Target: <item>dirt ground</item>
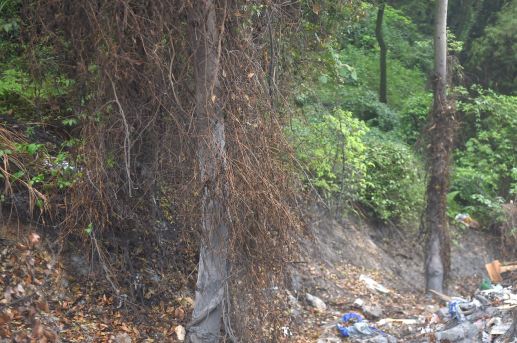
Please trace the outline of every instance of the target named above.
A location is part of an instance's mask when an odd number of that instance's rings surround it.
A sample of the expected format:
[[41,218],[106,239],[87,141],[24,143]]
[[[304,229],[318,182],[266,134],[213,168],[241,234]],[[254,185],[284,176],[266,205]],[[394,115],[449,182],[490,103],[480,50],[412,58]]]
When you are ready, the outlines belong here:
[[[296,342],[311,342],[320,337],[335,337],[339,342],[343,338],[332,323],[339,320],[345,313],[357,313],[367,319],[376,320],[381,318],[372,318],[352,303],[358,299],[369,305],[377,304],[383,309],[382,318],[413,319],[424,320],[445,304],[424,295],[424,257],[423,242],[419,243],[416,236],[385,226],[375,226],[356,220],[344,220],[338,221],[326,218],[319,218],[313,221],[312,229],[315,239],[302,241],[307,264],[300,264],[293,280],[293,291],[300,303],[300,313],[299,318],[300,330],[296,337]],[[452,246],[452,275],[446,295],[465,297],[472,295],[487,274],[485,264],[499,258],[497,241],[484,232],[471,229],[458,228],[453,226],[451,230]],[[416,328],[407,325],[382,329],[407,342],[414,342],[418,341],[412,331]],[[321,298],[329,306],[325,312],[317,312],[306,302],[304,294],[308,292]],[[388,295],[368,289],[359,279],[362,274],[369,277],[391,290]],[[330,322],[330,329],[321,328]]]
[[[338,221],[325,218],[321,218],[312,225],[315,241],[307,241],[302,244],[307,260],[314,264],[319,263],[325,264],[330,268],[346,263],[372,271],[378,271],[382,277],[386,286],[397,289],[401,292],[422,292],[424,288],[424,257],[423,242],[418,244],[416,234],[404,234],[400,231],[396,231],[388,226],[375,226],[355,220],[344,220]],[[458,228],[451,226],[452,246],[452,277],[451,292],[457,287],[457,283],[463,283],[465,278],[479,280],[488,276],[485,268],[485,264],[499,258],[497,240],[491,237],[486,233],[478,230]],[[322,283],[322,280],[313,280],[309,279],[305,280],[310,287],[315,283]]]
[[[368,303],[381,305],[384,317],[397,318],[415,318],[424,315],[430,315],[439,308],[439,304],[434,300],[424,296],[423,243],[418,243],[416,236],[385,226],[376,226],[357,220],[335,220],[321,217],[311,223],[314,240],[300,239],[302,254],[300,263],[294,264],[290,290],[299,303],[299,311],[293,315],[292,325],[293,337],[286,341],[305,342],[314,342],[324,335],[333,335],[341,339],[333,324],[331,331],[320,328],[352,311],[365,315],[352,304],[359,298]],[[186,287],[179,288],[148,309],[143,309],[130,318],[124,318],[123,311],[125,306],[111,296],[112,290],[107,281],[95,281],[91,276],[99,272],[86,263],[85,254],[79,247],[68,246],[58,262],[61,270],[60,282],[54,285],[46,298],[52,309],[46,318],[43,314],[41,320],[60,332],[67,341],[158,342],[177,341],[176,329],[187,324],[192,308],[193,296]],[[452,278],[447,294],[451,296],[468,296],[476,289],[486,273],[485,264],[498,258],[497,241],[484,232],[453,227],[451,231],[452,241]],[[12,249],[14,243],[34,232],[49,238],[49,233],[42,229],[4,214],[0,223],[0,249]],[[148,284],[142,294],[147,298],[171,289],[170,281],[163,275],[153,275],[144,267],[140,273]],[[366,275],[392,290],[388,295],[367,289],[359,280],[360,275]],[[328,311],[320,312],[308,305],[304,297],[307,292],[324,300],[328,307]],[[412,335],[407,326],[394,328],[392,333],[398,335]],[[0,263],[1,269],[9,264],[6,256]],[[36,260],[45,263],[43,257]]]

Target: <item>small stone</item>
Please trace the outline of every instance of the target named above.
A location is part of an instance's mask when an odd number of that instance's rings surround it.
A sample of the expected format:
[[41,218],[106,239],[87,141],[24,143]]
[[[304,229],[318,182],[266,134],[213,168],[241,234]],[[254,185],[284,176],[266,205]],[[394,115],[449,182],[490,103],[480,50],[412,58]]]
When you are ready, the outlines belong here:
[[320,309],[318,310],[326,311],[327,307],[325,303],[320,299],[308,293],[306,293],[306,298],[309,304],[314,307]]
[[365,314],[370,317],[374,317],[378,318],[383,316],[383,312],[381,307],[376,303],[372,304],[374,305],[363,305],[362,309]]
[[298,306],[298,300],[293,295],[289,294],[289,300],[290,304],[294,306]]
[[452,342],[458,342],[461,340],[465,340],[474,338],[478,334],[478,330],[476,326],[469,322],[465,322],[451,329],[444,331],[435,333],[436,340],[439,342],[442,340],[448,340]]
[[446,317],[448,320],[449,316],[449,309],[447,308],[440,308],[439,310],[434,313],[443,321]]
[[388,343],[388,338],[383,336],[376,336],[375,338],[374,336],[373,343]]
[[120,333],[116,335],[115,338],[114,342],[117,343],[132,343],[132,340],[128,334],[124,333]]
[[397,343],[397,339],[394,337],[390,335],[388,335],[388,343]]
[[488,317],[494,317],[500,314],[500,310],[498,308],[494,307],[488,307],[485,311]]
[[342,340],[334,337],[326,337],[324,338],[319,338],[317,342],[318,343],[338,343]]
[[361,307],[363,304],[364,303],[362,299],[356,299],[353,304],[353,305],[357,307]]

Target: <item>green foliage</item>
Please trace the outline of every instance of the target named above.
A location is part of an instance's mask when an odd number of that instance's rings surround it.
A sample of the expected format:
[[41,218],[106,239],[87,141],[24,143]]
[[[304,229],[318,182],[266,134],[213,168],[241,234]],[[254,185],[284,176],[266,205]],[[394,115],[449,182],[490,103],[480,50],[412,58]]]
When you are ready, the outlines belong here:
[[17,39],[19,36],[20,23],[19,14],[20,9],[23,3],[22,0],[4,0],[0,2],[0,41],[4,43],[1,44],[6,44],[11,41]]
[[384,220],[393,220],[403,224],[415,223],[422,208],[425,190],[425,182],[420,179],[420,165],[407,145],[395,142],[393,137],[388,138],[381,131],[375,130],[370,133],[364,122],[352,117],[351,113],[336,109],[332,114],[326,113],[324,109],[304,109],[306,120],[294,118],[288,132],[291,138],[298,157],[304,164],[312,185],[325,194],[327,199],[336,199],[341,191],[341,182],[343,175],[343,157],[345,161],[343,193],[345,201],[366,204],[371,216]]
[[458,108],[465,116],[467,128],[466,132],[471,132],[464,146],[455,153],[455,164],[451,190],[459,192],[456,198],[460,204],[473,213],[486,218],[501,210],[501,205],[510,197],[517,195],[517,147],[514,140],[517,135],[517,97],[501,95],[489,90],[484,90],[479,87],[474,87],[478,94],[475,98],[470,98],[458,104]]
[[432,105],[433,97],[432,93],[423,91],[415,94],[407,99],[399,113],[400,119],[400,134],[403,138],[404,141],[411,145],[414,145],[420,137],[422,127],[426,125],[428,115]]
[[495,16],[496,20],[494,24],[486,26],[482,36],[472,41],[468,54],[468,61],[467,66],[473,69],[481,79],[484,86],[490,87],[498,91],[508,95],[517,95],[517,89],[515,82],[517,75],[517,65],[516,61],[517,51],[517,44],[515,44],[515,38],[517,35],[517,22],[515,19],[517,15],[517,1],[512,1],[503,6],[502,10]]
[[348,197],[355,197],[364,186],[364,173],[366,169],[364,162],[364,152],[366,148],[361,139],[368,130],[364,122],[354,118],[350,112],[336,110],[331,113],[327,113],[323,110],[306,110],[306,121],[293,117],[291,126],[288,132],[292,139],[299,159],[305,164],[311,178],[311,183],[318,187],[321,191],[325,191],[329,194],[340,192],[343,161],[345,162],[345,171]]
[[87,228],[83,230],[83,233],[88,234],[92,231],[93,227],[92,228],[93,224],[91,223],[89,223]]
[[[326,58],[326,72],[316,85],[316,89],[304,88],[298,99],[301,106],[320,101],[326,108],[339,108],[352,112],[354,116],[366,122],[369,127],[377,127],[385,132],[396,130],[400,131],[402,126],[402,137],[406,128],[412,125],[413,117],[402,116],[397,112],[403,109],[408,98],[423,92],[427,73],[432,64],[432,45],[419,44],[423,41],[428,41],[428,37],[418,34],[415,27],[409,19],[391,7],[386,6],[383,32],[388,46],[388,105],[378,101],[378,92],[380,81],[380,67],[379,63],[380,51],[375,36],[375,27],[376,15],[363,19],[353,31],[343,30],[336,38],[340,45],[329,48]],[[401,120],[409,119],[411,123],[402,123]],[[317,98],[312,96],[312,92],[317,92]]]
[[[387,6],[383,31],[388,45],[388,104],[380,103],[378,99],[378,90],[380,81],[379,50],[375,36],[375,26],[376,16],[365,18],[352,31],[344,25],[336,38],[339,45],[324,46],[327,52],[322,60],[325,70],[315,77],[314,87],[302,82],[296,101],[305,115],[305,120],[293,119],[289,132],[300,160],[304,161],[312,184],[325,194],[325,199],[336,202],[341,188],[342,164],[342,146],[352,146],[347,157],[345,172],[344,196],[347,201],[365,205],[369,210],[370,215],[383,220],[390,220],[406,224],[416,222],[422,209],[426,183],[420,179],[420,165],[409,147],[398,139],[413,144],[417,139],[422,125],[426,120],[432,95],[424,93],[427,71],[432,65],[432,45],[422,44],[430,38],[417,33],[415,25],[399,11]],[[337,136],[337,123],[331,119],[336,113],[329,114],[333,108],[342,109],[348,116],[343,118],[349,128],[363,122],[372,130],[355,145]],[[355,123],[350,121],[353,117],[357,118]],[[367,132],[363,123],[362,131]]]
[[412,150],[406,145],[392,140],[380,139],[372,135],[366,142],[367,148],[364,162],[367,166],[366,181],[367,186],[363,194],[363,201],[370,209],[370,215],[383,220],[390,219],[404,225],[414,226],[423,210],[426,187],[426,183],[421,176],[421,164],[413,155]]
[[[420,44],[420,42],[426,42],[433,38],[431,36],[418,33],[417,26],[413,24],[410,18],[405,16],[402,11],[396,10],[390,6],[386,6],[383,21],[383,36],[389,52],[388,55],[392,62],[397,62],[403,67],[409,69],[417,69],[425,75],[432,69],[433,63],[433,46],[428,44]],[[379,51],[375,32],[377,13],[365,19],[351,33],[343,32],[340,40],[341,48],[345,48],[350,49],[350,45],[365,51]],[[398,74],[392,74],[393,79],[399,78]],[[377,65],[379,60],[377,56]]]
[[432,35],[433,33],[433,28],[432,24],[434,19],[434,1],[408,0],[396,0],[392,2],[392,6],[403,12],[405,16],[410,17],[415,24],[418,32],[422,32],[423,34]]

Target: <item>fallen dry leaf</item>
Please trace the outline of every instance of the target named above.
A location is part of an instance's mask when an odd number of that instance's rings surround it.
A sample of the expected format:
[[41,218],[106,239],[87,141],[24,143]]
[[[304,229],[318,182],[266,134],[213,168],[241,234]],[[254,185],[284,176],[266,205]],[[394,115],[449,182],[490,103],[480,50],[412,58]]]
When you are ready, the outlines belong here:
[[20,243],[17,244],[17,249],[22,250],[20,251],[24,251],[28,250],[28,247]]
[[43,335],[44,329],[42,325],[39,321],[36,321],[35,325],[34,325],[32,333],[35,338],[39,338]]
[[39,235],[35,233],[31,233],[29,239],[30,244],[32,245],[36,245],[38,244],[40,240],[40,236]]

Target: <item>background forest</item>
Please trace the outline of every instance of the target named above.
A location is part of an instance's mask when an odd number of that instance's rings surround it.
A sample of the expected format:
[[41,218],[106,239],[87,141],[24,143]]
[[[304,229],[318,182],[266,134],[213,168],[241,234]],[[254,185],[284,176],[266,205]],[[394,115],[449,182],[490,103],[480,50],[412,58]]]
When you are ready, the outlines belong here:
[[[306,203],[314,202],[331,217],[352,215],[402,228],[406,234],[421,234],[428,176],[426,162],[432,92],[434,0],[385,1],[381,32],[387,51],[387,101],[380,99],[381,72],[377,14],[381,1],[303,1],[288,5],[258,1],[226,2],[217,10],[228,9],[229,26],[219,28],[233,38],[219,41],[219,53],[228,56],[218,71],[227,90],[224,106],[233,108],[227,128],[229,199],[228,219],[240,230],[229,251],[235,252],[234,264],[262,266],[248,281],[258,293],[281,271],[270,256],[287,256],[297,250],[290,245],[290,234],[303,234],[303,221],[296,218]],[[150,227],[153,242],[169,241],[170,251],[153,245],[153,253],[167,255],[175,261],[165,263],[189,275],[199,257],[199,241],[203,233],[198,222],[203,193],[196,168],[190,117],[196,87],[188,40],[187,17],[179,4],[170,5],[178,14],[158,16],[159,10],[146,3],[122,6],[120,1],[88,2],[92,9],[59,1],[0,0],[0,187],[2,204],[22,216],[103,251],[133,246]],[[449,94],[455,99],[458,122],[447,210],[451,222],[458,213],[468,213],[486,230],[501,230],[512,243],[515,229],[504,226],[505,204],[517,201],[517,0],[461,0],[448,4],[448,50],[458,85]],[[109,236],[123,232],[132,240],[123,242]],[[81,18],[79,12],[92,13],[71,24],[64,17]],[[245,51],[246,58],[233,56],[231,51]],[[223,96],[211,94],[212,103]]]

